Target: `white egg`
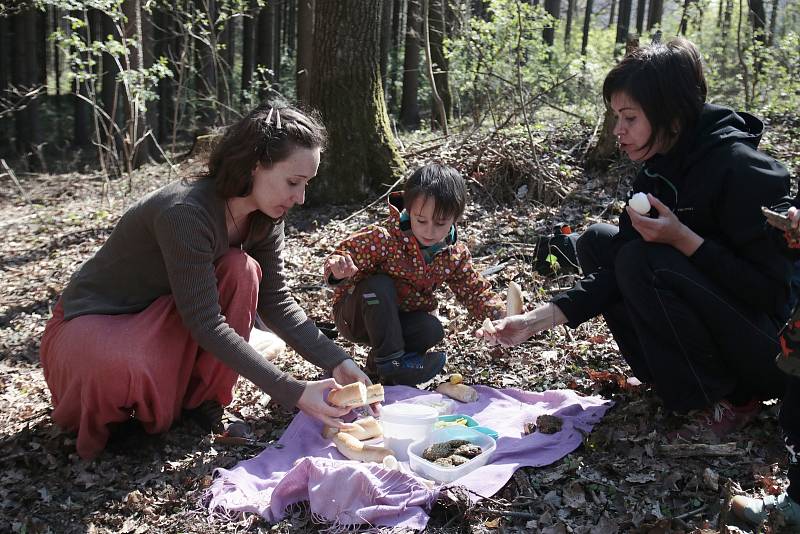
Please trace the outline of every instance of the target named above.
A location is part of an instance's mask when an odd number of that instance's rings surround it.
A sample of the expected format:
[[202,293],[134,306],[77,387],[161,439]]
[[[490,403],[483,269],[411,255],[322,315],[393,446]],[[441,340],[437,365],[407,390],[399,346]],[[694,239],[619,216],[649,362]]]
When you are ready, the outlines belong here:
[[628,205],[634,210],[638,213],[643,215],[649,213],[651,209],[650,203],[646,194],[641,192],[637,192],[629,200]]

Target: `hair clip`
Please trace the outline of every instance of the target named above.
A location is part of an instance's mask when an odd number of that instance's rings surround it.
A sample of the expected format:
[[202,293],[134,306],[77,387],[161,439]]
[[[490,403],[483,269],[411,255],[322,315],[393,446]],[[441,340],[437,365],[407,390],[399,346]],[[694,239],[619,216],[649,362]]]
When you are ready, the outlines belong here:
[[271,107],[269,111],[265,122],[266,122],[267,125],[269,125],[274,111],[275,111],[274,107]]
[[279,130],[282,128],[281,123],[281,119],[279,110],[275,110],[276,116],[276,129]]

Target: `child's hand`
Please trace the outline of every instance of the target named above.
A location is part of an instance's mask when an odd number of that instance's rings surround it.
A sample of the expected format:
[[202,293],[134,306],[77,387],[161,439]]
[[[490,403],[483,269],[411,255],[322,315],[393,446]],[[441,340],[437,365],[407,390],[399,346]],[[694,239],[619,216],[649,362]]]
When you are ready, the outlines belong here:
[[326,261],[325,267],[337,280],[343,280],[354,276],[358,271],[358,269],[348,254],[343,255],[331,255]]

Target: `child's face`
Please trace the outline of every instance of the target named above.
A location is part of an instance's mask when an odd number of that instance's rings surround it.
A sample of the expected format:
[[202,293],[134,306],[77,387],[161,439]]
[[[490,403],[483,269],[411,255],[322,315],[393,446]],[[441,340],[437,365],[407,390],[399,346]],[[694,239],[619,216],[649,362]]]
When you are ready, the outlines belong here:
[[449,232],[451,227],[455,221],[453,216],[442,219],[438,218],[434,219],[435,203],[435,199],[420,196],[416,198],[408,210],[410,217],[411,229],[414,236],[420,244],[427,247],[435,244],[445,239]]

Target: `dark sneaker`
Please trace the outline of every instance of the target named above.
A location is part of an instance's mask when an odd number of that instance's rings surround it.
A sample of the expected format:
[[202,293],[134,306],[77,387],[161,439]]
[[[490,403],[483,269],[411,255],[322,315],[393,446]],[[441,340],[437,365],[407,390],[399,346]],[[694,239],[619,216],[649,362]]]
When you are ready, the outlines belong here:
[[731,501],[731,509],[738,518],[745,520],[756,526],[765,521],[772,511],[783,519],[785,526],[796,526],[800,525],[800,504],[789,497],[785,492],[778,496],[767,496],[763,499],[753,498],[741,495],[735,496]]
[[442,352],[429,352],[423,356],[416,352],[406,352],[396,357],[376,361],[376,367],[381,383],[388,385],[393,384],[415,386],[433,379],[443,368],[446,363],[446,354]]
[[197,407],[192,409],[188,409],[184,410],[184,415],[196,423],[199,427],[208,432],[219,433],[224,432],[224,426],[222,420],[224,412],[223,406],[219,402],[212,400],[206,400]]

